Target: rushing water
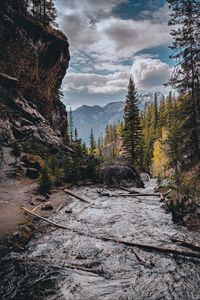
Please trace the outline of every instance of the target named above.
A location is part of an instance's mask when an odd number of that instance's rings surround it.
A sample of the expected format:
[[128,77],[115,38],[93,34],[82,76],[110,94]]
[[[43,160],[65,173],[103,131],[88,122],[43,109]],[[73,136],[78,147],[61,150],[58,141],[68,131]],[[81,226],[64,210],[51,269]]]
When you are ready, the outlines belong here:
[[[91,204],[86,204],[76,200],[68,207],[72,209],[72,213],[66,213],[64,207],[57,215],[52,216],[52,220],[64,225],[69,228],[77,231],[87,233],[89,236],[84,236],[72,231],[68,230],[49,227],[46,234],[38,234],[29,244],[26,251],[22,254],[12,254],[1,261],[0,278],[0,299],[20,299],[29,300],[34,299],[101,300],[127,300],[172,299],[178,300],[185,299],[191,300],[200,299],[199,287],[200,283],[200,260],[186,258],[154,252],[149,252],[129,247],[109,241],[104,241],[90,236],[102,236],[131,242],[135,241],[151,245],[175,247],[169,239],[173,236],[195,240],[200,242],[197,234],[189,232],[184,228],[173,224],[170,215],[160,208],[160,204],[157,197],[99,197],[96,187],[88,188],[75,188],[76,192],[90,199]],[[151,180],[142,192],[152,192],[156,181]]]

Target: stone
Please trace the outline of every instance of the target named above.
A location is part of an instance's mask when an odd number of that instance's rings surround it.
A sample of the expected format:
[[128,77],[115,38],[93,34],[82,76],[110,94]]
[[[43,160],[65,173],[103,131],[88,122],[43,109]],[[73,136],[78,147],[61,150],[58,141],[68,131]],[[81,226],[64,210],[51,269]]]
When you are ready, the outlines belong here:
[[140,173],[140,177],[143,182],[149,182],[150,178],[149,174],[145,173]]
[[26,171],[25,175],[31,179],[35,179],[39,178],[40,174],[38,170],[33,168],[28,168]]
[[30,203],[32,206],[36,206],[37,204],[35,200],[31,200]]
[[104,184],[108,185],[109,186],[124,186],[129,187],[134,186],[139,188],[143,188],[144,184],[139,175],[134,169],[127,165],[114,165],[112,166],[106,167],[101,170],[101,172],[103,179]]
[[42,205],[41,209],[44,210],[52,210],[53,208],[53,206],[51,202],[49,201],[50,202],[46,202],[46,203]]
[[70,209],[66,209],[65,212],[66,213],[70,213],[68,214],[73,213],[73,211],[70,207]]
[[44,197],[38,197],[37,196],[36,201],[42,202],[46,202],[46,198]]

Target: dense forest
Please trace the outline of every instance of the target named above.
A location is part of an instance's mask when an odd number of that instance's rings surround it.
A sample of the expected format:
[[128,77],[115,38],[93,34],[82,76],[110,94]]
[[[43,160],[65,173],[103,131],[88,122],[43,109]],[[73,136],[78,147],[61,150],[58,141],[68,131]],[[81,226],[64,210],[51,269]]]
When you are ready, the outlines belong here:
[[[146,172],[161,179],[168,179],[177,191],[178,194],[183,193],[191,194],[191,196],[198,195],[199,189],[200,174],[199,170],[200,124],[200,85],[199,78],[200,68],[199,61],[200,57],[199,42],[199,1],[168,1],[172,12],[170,18],[169,24],[173,41],[171,48],[171,58],[175,63],[174,71],[169,82],[164,84],[172,87],[172,91],[158,103],[157,93],[153,103],[146,106],[144,110],[139,111],[137,91],[132,77],[129,82],[124,114],[124,124],[121,123],[107,126],[105,131],[104,138],[99,140],[97,153],[101,153],[110,143],[110,150],[107,157],[108,160],[113,160],[123,153],[128,157],[129,162],[136,167],[139,171]],[[117,143],[118,139],[122,143]]]

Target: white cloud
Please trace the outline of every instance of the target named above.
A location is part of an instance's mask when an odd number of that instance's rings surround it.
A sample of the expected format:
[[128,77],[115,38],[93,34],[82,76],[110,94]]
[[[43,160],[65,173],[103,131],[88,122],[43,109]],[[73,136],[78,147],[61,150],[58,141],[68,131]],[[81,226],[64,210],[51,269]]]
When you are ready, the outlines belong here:
[[139,90],[146,91],[151,90],[156,91],[160,91],[164,92],[164,88],[163,84],[167,82],[169,79],[172,71],[171,67],[167,64],[158,59],[153,58],[149,57],[141,57],[139,56],[135,58],[132,68],[132,72],[136,85]]
[[70,73],[64,81],[63,84],[63,91],[85,91],[89,93],[90,94],[114,94],[117,92],[121,92],[126,90],[128,79],[130,75],[130,72],[116,72],[113,74],[105,75],[101,75],[85,73],[86,74],[80,73]]
[[[131,67],[137,87],[139,91],[164,91],[163,83],[167,81],[170,76],[171,69],[167,64],[156,58],[140,56],[135,57],[139,51],[160,46],[168,45],[171,39],[169,33],[169,29],[167,25],[168,9],[166,5],[155,12],[143,12],[143,20],[139,19],[122,19],[112,14],[113,8],[122,3],[128,3],[128,0],[62,0],[58,0],[58,6],[60,9],[59,23],[69,39],[71,56],[72,57],[69,70],[63,84],[63,91],[70,93],[76,93],[76,97],[86,94],[90,96],[105,95],[112,95],[125,92],[127,87],[128,80],[131,73]],[[130,66],[126,64],[129,60]]]
[[154,23],[149,20],[124,20],[119,18],[111,17],[108,19],[104,19],[97,23],[95,29],[97,33],[98,41],[94,45],[96,51],[101,53],[102,59],[110,57],[121,58],[130,57],[137,52],[148,48],[155,47],[168,44],[170,40],[167,24]]
[[156,58],[149,57],[142,56],[135,57],[133,65],[131,71],[127,66],[126,70],[122,71],[115,72],[111,74],[105,75],[99,75],[95,73],[80,73],[72,72],[68,74],[63,83],[63,90],[65,91],[86,92],[90,94],[114,94],[118,92],[120,93],[126,91],[129,77],[131,73],[132,74],[138,90],[143,92],[154,91],[159,91],[166,92],[163,84],[167,82],[170,77],[171,71],[171,67],[167,64]]

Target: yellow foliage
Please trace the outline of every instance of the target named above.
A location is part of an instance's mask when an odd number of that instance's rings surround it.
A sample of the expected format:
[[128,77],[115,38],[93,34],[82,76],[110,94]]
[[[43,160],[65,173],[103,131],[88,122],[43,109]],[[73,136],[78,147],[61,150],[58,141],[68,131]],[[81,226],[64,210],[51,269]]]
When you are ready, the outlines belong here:
[[154,176],[158,176],[165,177],[165,173],[166,173],[169,161],[169,159],[167,153],[167,143],[168,133],[166,129],[164,127],[162,130],[162,136],[154,143],[153,158],[153,174]]

